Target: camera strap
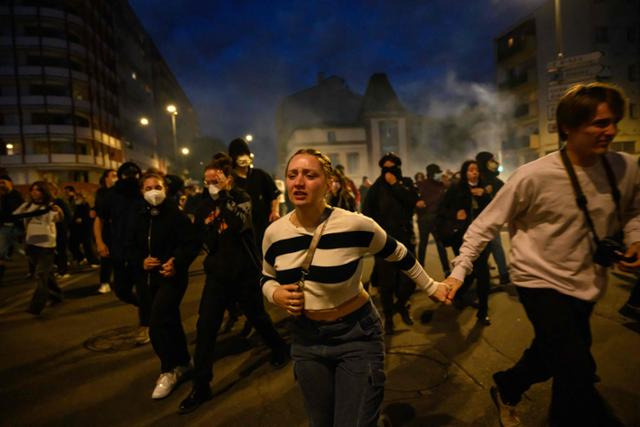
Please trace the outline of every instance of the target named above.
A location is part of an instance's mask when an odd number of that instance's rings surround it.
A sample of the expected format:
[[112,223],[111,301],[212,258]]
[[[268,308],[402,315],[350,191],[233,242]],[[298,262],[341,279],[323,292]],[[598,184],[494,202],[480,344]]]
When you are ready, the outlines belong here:
[[[592,220],[587,208],[588,203],[587,199],[582,190],[573,167],[566,151],[566,146],[560,150],[562,161],[571,181],[576,197],[576,202],[579,208],[583,211],[587,224],[593,235],[594,239],[597,245],[600,239],[597,234]],[[612,191],[612,197],[616,206],[616,208],[621,227],[622,225],[622,218],[620,202],[620,192],[617,186],[614,173],[605,155],[601,155],[600,158]]]

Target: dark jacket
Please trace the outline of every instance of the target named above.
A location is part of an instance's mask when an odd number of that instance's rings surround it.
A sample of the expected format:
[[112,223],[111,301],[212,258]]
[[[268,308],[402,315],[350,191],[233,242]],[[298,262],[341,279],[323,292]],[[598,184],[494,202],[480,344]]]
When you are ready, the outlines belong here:
[[[459,182],[448,189],[441,202],[438,209],[436,223],[436,232],[445,245],[459,245],[462,241],[464,233],[472,222],[491,201],[491,196],[485,191],[482,196],[473,196],[471,192],[469,184],[465,182]],[[457,211],[464,210],[466,214],[466,220],[457,220]],[[484,188],[484,183],[480,180],[477,187]]]
[[22,195],[19,191],[13,189],[0,197],[0,226],[5,223],[12,223],[17,226],[22,226],[22,221],[18,220],[11,220],[12,213],[24,202]]
[[251,206],[251,212],[254,234],[260,240],[269,224],[269,218],[271,211],[272,202],[279,196],[280,192],[277,188],[273,179],[269,174],[262,170],[257,168],[250,168],[247,177],[243,178],[234,174],[234,182],[236,187],[245,191],[250,196]]
[[446,189],[443,183],[430,178],[424,179],[426,180],[421,181],[416,184],[419,192],[420,200],[424,201],[427,207],[416,209],[416,211],[419,216],[434,215],[437,213],[438,207],[445,193]]
[[[138,206],[128,231],[125,246],[126,259],[130,262],[139,277],[145,282],[153,286],[157,286],[168,280],[188,281],[188,268],[198,254],[199,250],[199,240],[193,225],[172,200],[167,199],[157,207],[153,207],[146,203]],[[149,256],[157,258],[163,263],[173,257],[176,274],[173,278],[166,278],[161,275],[159,267],[149,272],[143,270],[144,259]]]
[[419,198],[417,189],[410,178],[404,177],[400,179],[393,185],[389,185],[383,176],[379,176],[370,188],[368,192],[362,208],[362,213],[374,219],[388,234],[408,247],[412,245],[413,231],[412,216],[416,204]]
[[[250,196],[241,188],[234,186],[230,191],[220,191],[215,197],[211,197],[207,191],[203,192],[200,205],[195,216],[195,222],[201,241],[208,253],[204,262],[205,272],[220,278],[229,279],[238,278],[246,273],[257,274],[261,268],[261,257],[254,238],[251,217],[251,208],[252,202]],[[204,223],[207,219],[211,220],[208,224]]]

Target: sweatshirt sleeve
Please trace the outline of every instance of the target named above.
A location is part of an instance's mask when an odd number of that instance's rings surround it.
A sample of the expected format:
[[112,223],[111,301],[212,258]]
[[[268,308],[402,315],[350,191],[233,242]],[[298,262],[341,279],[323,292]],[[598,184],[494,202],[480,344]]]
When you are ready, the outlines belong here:
[[436,292],[438,286],[438,282],[431,278],[417,261],[412,253],[401,243],[390,236],[373,220],[366,218],[370,223],[370,227],[373,232],[373,237],[368,249],[369,253],[395,264],[400,268],[403,273],[416,283],[417,287],[431,295]]
[[464,242],[461,247],[459,255],[452,261],[453,268],[451,276],[461,281],[473,270],[473,263],[492,239],[496,236],[503,224],[510,221],[520,212],[526,209],[527,201],[523,196],[521,189],[526,183],[523,178],[523,174],[515,174],[504,186],[501,190],[476,219],[471,223],[464,236]]

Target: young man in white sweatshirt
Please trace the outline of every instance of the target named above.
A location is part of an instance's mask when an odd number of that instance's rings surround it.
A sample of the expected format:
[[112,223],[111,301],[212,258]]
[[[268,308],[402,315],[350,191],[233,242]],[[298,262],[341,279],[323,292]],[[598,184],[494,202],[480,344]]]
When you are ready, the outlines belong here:
[[[466,232],[460,254],[453,262],[454,268],[450,277],[445,280],[452,288],[449,294],[450,300],[472,268],[472,263],[505,222],[509,225],[511,240],[511,276],[535,332],[534,341],[512,368],[494,374],[495,387],[491,389],[493,399],[499,409],[501,425],[508,426],[520,424],[514,407],[531,385],[553,378],[552,398],[549,419],[549,425],[619,425],[594,386],[596,366],[590,351],[591,335],[589,320],[595,303],[605,290],[608,268],[595,262],[596,240],[623,232],[627,248],[624,255],[635,260],[618,263],[627,268],[640,268],[640,176],[636,159],[627,154],[607,151],[618,130],[617,123],[623,118],[625,105],[622,92],[608,85],[594,83],[572,87],[559,102],[556,116],[560,140],[564,141],[567,158],[575,173],[581,190],[585,197],[595,236],[582,209],[578,206],[576,193],[560,151],[549,154],[516,170],[504,187]],[[613,172],[615,184],[608,178],[605,159]],[[612,184],[616,186],[620,194],[619,203],[614,200]]]

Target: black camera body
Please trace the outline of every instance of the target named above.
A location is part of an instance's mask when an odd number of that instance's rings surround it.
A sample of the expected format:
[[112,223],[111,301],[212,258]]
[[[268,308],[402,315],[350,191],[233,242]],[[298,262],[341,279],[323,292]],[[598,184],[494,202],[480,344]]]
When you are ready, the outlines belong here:
[[622,242],[622,238],[617,236],[609,236],[601,239],[597,242],[596,250],[593,258],[595,263],[605,267],[609,267],[616,263],[621,261],[626,262],[633,262],[637,259],[634,257],[626,257],[625,254],[627,249]]

